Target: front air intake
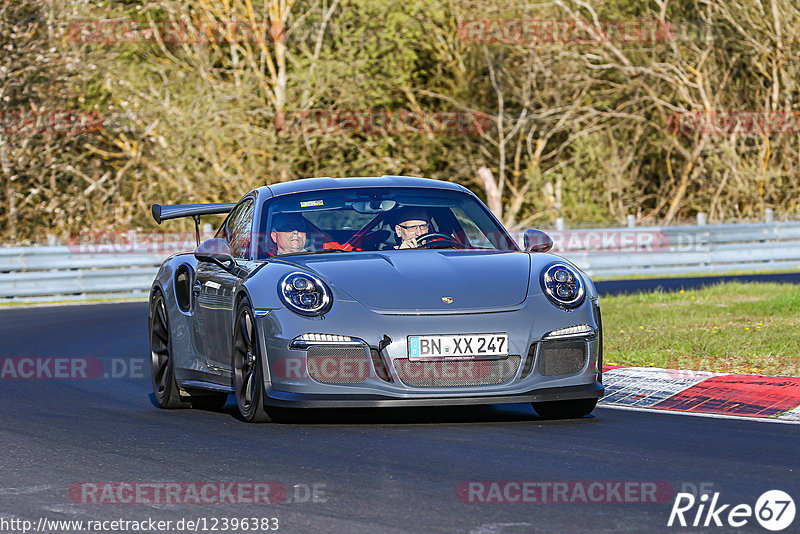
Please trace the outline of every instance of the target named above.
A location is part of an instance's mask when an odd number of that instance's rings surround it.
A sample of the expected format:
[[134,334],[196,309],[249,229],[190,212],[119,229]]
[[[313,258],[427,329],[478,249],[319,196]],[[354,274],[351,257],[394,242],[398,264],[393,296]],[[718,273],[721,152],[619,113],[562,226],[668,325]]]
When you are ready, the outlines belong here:
[[367,361],[366,352],[364,346],[333,346],[319,345],[309,347],[307,351],[307,366],[309,376],[319,382],[329,384],[352,384],[365,382],[370,372]]
[[509,381],[517,374],[522,358],[518,355],[510,355],[507,359],[495,360],[446,360],[426,361],[410,360],[406,358],[398,358],[393,361],[395,371],[402,382],[412,387],[451,387],[499,384]]
[[588,345],[586,341],[582,339],[568,339],[566,340],[554,340],[541,342],[540,345],[537,369],[539,374],[543,376],[556,376],[576,374],[582,370],[586,364],[588,356]]
[[594,317],[596,322],[599,335],[598,355],[596,364],[598,375],[598,382],[602,382],[603,350],[603,336],[602,319],[600,307],[595,303],[593,306]]
[[376,377],[386,382],[391,382],[392,380],[387,368],[383,361],[379,351],[375,349],[370,349],[370,353]]

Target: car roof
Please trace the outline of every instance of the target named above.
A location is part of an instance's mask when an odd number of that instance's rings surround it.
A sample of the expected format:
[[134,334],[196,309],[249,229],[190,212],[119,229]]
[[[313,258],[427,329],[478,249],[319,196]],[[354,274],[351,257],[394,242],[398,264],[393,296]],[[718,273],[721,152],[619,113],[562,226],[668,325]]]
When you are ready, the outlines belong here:
[[464,191],[469,192],[469,190],[458,184],[451,182],[416,177],[383,175],[379,177],[361,177],[335,178],[325,177],[301,179],[273,184],[259,189],[266,189],[274,196],[302,192],[350,188],[373,187],[411,187],[435,189]]

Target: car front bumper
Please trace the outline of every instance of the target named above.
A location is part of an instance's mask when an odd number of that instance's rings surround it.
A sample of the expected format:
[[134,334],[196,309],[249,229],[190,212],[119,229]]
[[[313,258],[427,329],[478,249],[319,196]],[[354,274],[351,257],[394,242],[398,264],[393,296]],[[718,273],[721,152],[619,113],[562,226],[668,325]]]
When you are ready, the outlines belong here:
[[[505,312],[485,314],[424,315],[399,317],[376,313],[356,303],[342,303],[323,320],[298,316],[286,310],[257,310],[256,319],[264,353],[265,385],[265,404],[273,406],[315,408],[336,407],[429,406],[538,402],[602,397],[604,392],[598,369],[600,345],[598,336],[586,340],[586,359],[582,365],[567,374],[546,375],[540,372],[538,356],[528,351],[542,342],[548,331],[579,324],[587,324],[599,331],[600,327],[588,298],[586,306],[568,313],[557,310],[548,302],[529,301],[517,309]],[[443,384],[413,385],[398,374],[396,363],[408,362],[407,336],[416,334],[508,332],[509,350],[520,362],[502,380],[481,384]],[[363,340],[363,360],[368,375],[358,383],[324,383],[309,376],[306,351],[290,349],[291,340],[302,334],[314,332],[341,335]],[[379,342],[384,335],[394,340],[380,352],[389,380],[377,377],[370,354],[379,348]],[[302,376],[288,372],[289,364],[302,372]],[[445,374],[444,364],[438,370]]]

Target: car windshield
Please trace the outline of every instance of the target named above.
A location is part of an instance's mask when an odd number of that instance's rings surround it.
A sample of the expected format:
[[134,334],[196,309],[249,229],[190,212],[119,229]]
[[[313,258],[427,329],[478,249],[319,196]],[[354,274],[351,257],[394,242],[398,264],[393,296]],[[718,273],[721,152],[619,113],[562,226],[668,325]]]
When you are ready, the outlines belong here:
[[464,192],[432,189],[391,187],[337,189],[290,194],[267,199],[263,208],[259,231],[258,259],[291,254],[302,254],[393,250],[402,251],[436,248],[506,250],[518,250],[516,244],[479,201]]

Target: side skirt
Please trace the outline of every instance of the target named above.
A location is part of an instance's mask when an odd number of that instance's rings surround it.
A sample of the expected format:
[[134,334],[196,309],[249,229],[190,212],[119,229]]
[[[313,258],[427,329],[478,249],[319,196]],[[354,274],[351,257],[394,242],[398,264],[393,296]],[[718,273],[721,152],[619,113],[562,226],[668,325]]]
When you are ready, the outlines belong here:
[[178,386],[182,389],[186,390],[191,389],[200,389],[209,391],[230,393],[234,393],[234,390],[233,386],[227,386],[199,380],[184,380],[178,382]]

